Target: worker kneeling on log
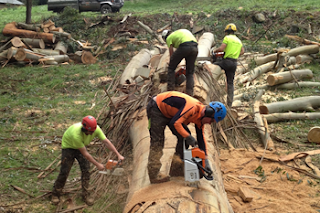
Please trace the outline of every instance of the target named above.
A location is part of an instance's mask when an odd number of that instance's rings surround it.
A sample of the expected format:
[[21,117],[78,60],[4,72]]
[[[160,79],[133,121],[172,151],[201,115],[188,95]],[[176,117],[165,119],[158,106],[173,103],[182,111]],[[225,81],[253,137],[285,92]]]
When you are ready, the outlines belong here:
[[67,129],[63,136],[61,144],[62,148],[61,167],[60,172],[54,184],[52,194],[52,201],[54,204],[58,204],[60,200],[59,199],[75,158],[79,163],[81,169],[82,193],[82,197],[87,205],[93,205],[94,201],[89,195],[90,165],[89,161],[94,164],[97,168],[97,169],[101,171],[105,169],[104,165],[96,161],[88,152],[85,146],[86,146],[96,137],[103,141],[107,148],[112,151],[117,155],[119,161],[125,159],[117,150],[114,146],[107,138],[101,129],[97,124],[96,119],[90,115],[83,118],[82,122],[74,124]]
[[[224,105],[220,102],[210,102],[209,105],[205,105],[198,100],[186,94],[175,91],[171,91],[167,92],[161,93],[151,99],[147,106],[147,115],[149,120],[149,124],[148,126],[151,140],[150,141],[150,148],[148,170],[151,183],[159,183],[169,181],[171,177],[159,173],[161,166],[160,159],[162,155],[162,150],[164,147],[164,132],[167,125],[175,136],[176,135],[178,139],[175,154],[179,156],[183,160],[183,142],[185,138],[186,147],[198,145],[199,148],[204,151],[207,157],[207,150],[206,143],[203,132],[204,130],[204,124],[209,124],[213,122],[218,122],[224,119],[227,113]],[[192,136],[190,131],[187,126],[190,123],[194,122],[197,136],[197,140]],[[211,171],[211,169],[207,159],[206,165]]]

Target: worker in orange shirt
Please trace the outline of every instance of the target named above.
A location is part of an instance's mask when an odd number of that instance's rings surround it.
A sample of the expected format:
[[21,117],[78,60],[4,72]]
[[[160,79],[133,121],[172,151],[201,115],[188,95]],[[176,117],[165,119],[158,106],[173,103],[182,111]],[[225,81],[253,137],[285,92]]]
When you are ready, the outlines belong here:
[[[224,105],[220,102],[210,102],[209,105],[205,105],[198,100],[186,94],[175,91],[170,91],[161,93],[151,99],[147,106],[147,115],[149,120],[150,148],[148,170],[151,183],[159,183],[169,181],[170,177],[159,173],[161,165],[160,160],[162,154],[162,150],[164,146],[164,132],[167,125],[169,127],[173,134],[177,136],[178,140],[175,154],[179,156],[183,160],[183,144],[184,138],[187,147],[196,145],[207,154],[207,150],[206,143],[203,132],[204,130],[204,124],[209,124],[213,122],[218,122],[224,119],[227,113]],[[197,140],[192,136],[190,131],[187,126],[190,123],[194,122],[197,136]],[[206,166],[211,170],[210,166],[206,158]]]
[[227,105],[231,108],[233,100],[234,92],[234,79],[235,73],[237,66],[237,60],[240,55],[244,54],[244,48],[242,43],[239,38],[234,34],[237,30],[236,25],[232,23],[229,23],[225,28],[225,36],[221,45],[219,48],[214,50],[214,53],[221,52],[225,52],[224,56],[222,60],[223,61],[216,62],[215,64],[219,65],[225,72],[225,73],[227,80]]

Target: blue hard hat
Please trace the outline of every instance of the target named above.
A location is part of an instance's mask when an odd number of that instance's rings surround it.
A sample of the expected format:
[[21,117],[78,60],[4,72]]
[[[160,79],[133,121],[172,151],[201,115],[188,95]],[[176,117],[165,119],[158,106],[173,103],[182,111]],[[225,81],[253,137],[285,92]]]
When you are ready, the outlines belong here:
[[214,114],[214,118],[216,122],[218,122],[224,119],[227,113],[226,107],[220,102],[214,101],[209,103],[209,106],[214,109],[215,113]]

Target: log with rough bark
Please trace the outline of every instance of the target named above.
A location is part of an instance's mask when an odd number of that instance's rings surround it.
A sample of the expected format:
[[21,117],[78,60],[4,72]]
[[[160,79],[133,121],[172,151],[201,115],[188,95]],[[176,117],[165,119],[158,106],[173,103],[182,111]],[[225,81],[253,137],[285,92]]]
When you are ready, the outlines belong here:
[[274,74],[270,74],[267,78],[267,81],[268,85],[272,86],[280,84],[289,82],[293,80],[297,81],[298,80],[307,79],[311,79],[313,76],[313,74],[311,70],[310,69],[307,69],[303,70],[295,70],[284,72]]
[[2,46],[0,48],[0,52],[2,52],[2,51],[10,48],[11,47],[21,47],[25,46],[19,37],[13,37],[12,39]]
[[21,29],[29,30],[37,32],[40,32],[40,27],[36,25],[32,24],[29,24],[18,22],[17,25],[18,28],[23,28]]
[[315,111],[315,109],[320,107],[320,96],[310,96],[306,97],[302,97],[286,101],[277,102],[271,103],[270,104],[260,105],[259,109],[261,114],[267,114],[284,112],[295,111]]
[[270,132],[268,128],[268,125],[264,117],[260,114],[259,109],[260,100],[263,94],[264,94],[264,90],[259,90],[257,95],[256,96],[253,107],[254,115],[254,120],[256,123],[258,128],[258,132],[263,143],[265,148],[272,151],[274,148],[274,144],[270,136]]
[[320,127],[318,126],[314,127],[313,127],[309,130],[308,135],[308,141],[314,143],[320,143]]
[[37,38],[42,39],[46,42],[54,43],[55,41],[55,35],[51,33],[40,33],[32,31],[20,29],[17,28],[15,22],[11,22],[11,23],[6,24],[2,31],[3,35],[8,36],[15,36],[29,38]]
[[263,116],[267,119],[268,124],[269,123],[272,123],[284,121],[293,120],[313,120],[320,119],[320,113],[314,112],[309,113],[303,112],[305,113],[299,113],[290,112],[286,113],[277,113],[267,114]]
[[276,61],[277,57],[277,53],[272,53],[274,54],[270,54],[265,56],[255,57],[254,60],[257,66],[273,61]]

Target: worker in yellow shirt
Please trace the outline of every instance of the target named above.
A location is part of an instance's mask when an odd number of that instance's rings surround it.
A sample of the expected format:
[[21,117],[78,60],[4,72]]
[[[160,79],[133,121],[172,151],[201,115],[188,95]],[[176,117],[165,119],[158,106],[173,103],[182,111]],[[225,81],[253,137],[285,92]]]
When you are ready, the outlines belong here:
[[221,52],[225,52],[224,56],[222,60],[215,63],[216,64],[220,66],[225,72],[225,73],[227,80],[227,104],[230,108],[232,105],[234,93],[234,79],[235,73],[237,66],[237,60],[240,55],[244,54],[244,49],[243,45],[241,41],[235,34],[237,30],[236,25],[232,23],[229,23],[225,28],[224,33],[225,31],[225,36],[221,45],[218,49],[214,50],[214,53]]
[[[168,68],[167,83],[167,91],[173,91],[175,88],[175,69],[184,57],[186,61],[186,93],[191,96],[193,96],[194,79],[193,78],[195,62],[198,54],[198,44],[196,39],[190,31],[186,29],[180,29],[173,32],[169,30],[165,30],[161,33],[163,38],[166,42],[169,49],[170,56],[170,60]],[[175,52],[173,48],[176,48]]]
[[117,155],[119,162],[125,159],[117,150],[114,146],[107,138],[101,129],[97,124],[96,119],[90,115],[83,118],[82,122],[74,124],[68,128],[65,132],[63,136],[61,145],[62,149],[61,165],[60,172],[54,184],[52,194],[52,203],[57,205],[60,201],[59,198],[62,192],[62,190],[65,184],[74,161],[76,158],[80,166],[81,171],[82,191],[82,197],[87,205],[93,205],[94,201],[90,196],[89,189],[88,191],[89,186],[90,174],[89,170],[90,168],[90,162],[94,164],[97,168],[97,169],[101,171],[105,169],[104,165],[96,161],[88,152],[85,146],[86,146],[96,137],[103,141],[107,148],[112,151]]

